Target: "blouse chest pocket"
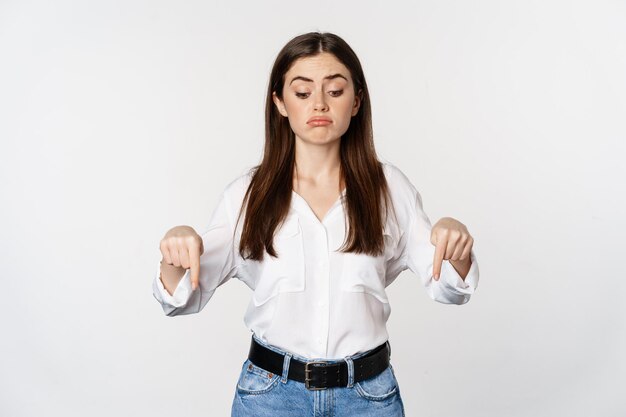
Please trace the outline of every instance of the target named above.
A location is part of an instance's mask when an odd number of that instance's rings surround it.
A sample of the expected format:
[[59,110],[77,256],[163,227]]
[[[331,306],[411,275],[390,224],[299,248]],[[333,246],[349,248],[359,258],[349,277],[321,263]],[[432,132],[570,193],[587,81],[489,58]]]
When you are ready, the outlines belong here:
[[272,257],[266,252],[259,268],[259,273],[253,295],[254,304],[258,306],[266,302],[280,293],[287,292],[299,292],[305,290],[305,269],[302,233],[297,214],[290,214],[285,220],[281,228],[276,231],[274,238],[273,245],[278,257]]
[[384,235],[385,245],[385,249],[384,253],[378,256],[373,256],[360,253],[343,253],[343,268],[341,276],[340,287],[344,291],[360,293],[367,293],[373,296],[383,303],[389,303],[385,288],[386,266],[386,260],[390,255],[390,251],[393,245],[393,239],[390,233],[385,230]]

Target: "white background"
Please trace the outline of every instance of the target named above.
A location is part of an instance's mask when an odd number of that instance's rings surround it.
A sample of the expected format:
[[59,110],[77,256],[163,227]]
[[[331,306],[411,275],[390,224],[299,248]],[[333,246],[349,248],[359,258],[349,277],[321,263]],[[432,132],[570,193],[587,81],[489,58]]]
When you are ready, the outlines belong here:
[[269,71],[278,51],[293,36],[316,29],[342,35],[362,61],[371,95],[377,153],[402,168],[423,196],[425,210],[433,223],[445,215],[460,219],[474,237],[481,275],[478,291],[466,306],[443,305],[429,299],[416,276],[407,270],[388,288],[393,310],[388,324],[393,361],[408,417],[626,416],[626,313],[623,257],[625,228],[626,3],[622,1],[484,1],[342,2],[58,1],[0,1],[0,89],[1,261],[0,416],[227,416],[251,337],[242,319],[251,291],[237,279],[222,285],[201,314],[166,318],[150,288],[161,256],[158,245],[168,228],[182,224],[203,228],[222,188],[249,166],[259,163],[264,140],[263,111]]

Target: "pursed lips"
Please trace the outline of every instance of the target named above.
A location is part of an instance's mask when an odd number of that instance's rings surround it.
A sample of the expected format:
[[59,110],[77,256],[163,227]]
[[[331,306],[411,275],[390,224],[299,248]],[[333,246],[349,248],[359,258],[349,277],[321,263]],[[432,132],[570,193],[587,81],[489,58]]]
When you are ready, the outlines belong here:
[[308,124],[316,126],[322,126],[330,124],[332,122],[329,118],[323,117],[314,117],[308,120],[307,124]]

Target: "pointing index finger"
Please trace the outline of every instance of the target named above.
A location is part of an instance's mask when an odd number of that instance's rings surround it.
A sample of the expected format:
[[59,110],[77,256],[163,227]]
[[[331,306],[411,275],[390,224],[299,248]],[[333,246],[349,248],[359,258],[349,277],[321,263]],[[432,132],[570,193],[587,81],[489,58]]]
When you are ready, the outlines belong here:
[[435,249],[433,264],[433,275],[437,281],[440,277],[442,264],[446,249],[446,244],[445,240],[441,239],[441,240],[437,242]]
[[200,256],[199,249],[196,245],[192,245],[189,250],[190,271],[190,275],[192,286],[192,290],[197,289],[199,285],[199,276]]

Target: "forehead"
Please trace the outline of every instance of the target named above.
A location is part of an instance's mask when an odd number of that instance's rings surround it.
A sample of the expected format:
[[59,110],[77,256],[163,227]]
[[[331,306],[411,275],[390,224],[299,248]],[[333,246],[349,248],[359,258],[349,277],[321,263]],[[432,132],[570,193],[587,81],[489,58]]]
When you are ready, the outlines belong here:
[[347,67],[332,54],[323,52],[314,56],[300,58],[295,61],[285,75],[285,79],[287,83],[295,76],[303,76],[320,82],[325,76],[337,73],[344,75],[350,81],[350,73]]

